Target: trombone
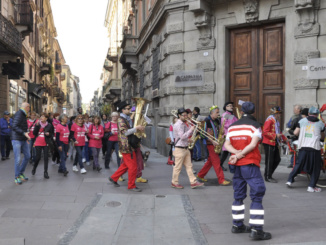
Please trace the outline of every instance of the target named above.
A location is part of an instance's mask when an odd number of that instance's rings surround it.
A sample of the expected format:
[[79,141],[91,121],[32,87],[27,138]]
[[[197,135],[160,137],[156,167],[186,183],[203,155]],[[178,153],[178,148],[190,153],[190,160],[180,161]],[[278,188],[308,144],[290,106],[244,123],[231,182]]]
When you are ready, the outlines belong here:
[[[191,125],[191,126],[195,126],[197,131],[202,135],[203,135],[207,138],[213,142],[214,142],[219,145],[220,143],[215,137],[209,134],[204,130],[200,127],[201,122],[197,121],[193,119],[189,120],[191,119],[186,119],[187,123]],[[174,117],[178,118],[177,111],[178,110],[172,110],[171,113]]]

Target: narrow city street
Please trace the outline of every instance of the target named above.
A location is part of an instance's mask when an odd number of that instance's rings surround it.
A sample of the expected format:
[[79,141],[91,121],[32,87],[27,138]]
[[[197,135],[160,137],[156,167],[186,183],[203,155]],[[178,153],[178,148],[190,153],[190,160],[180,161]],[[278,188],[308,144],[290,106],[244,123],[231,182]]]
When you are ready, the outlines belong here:
[[[31,165],[25,170],[29,180],[19,186],[15,185],[14,178],[13,158],[0,162],[0,245],[37,245],[90,244],[94,245],[113,244],[137,244],[141,245],[152,244],[180,245],[187,244],[253,244],[247,234],[232,234],[231,206],[233,199],[233,193],[232,186],[218,186],[215,174],[212,169],[207,176],[209,180],[203,188],[191,189],[184,168],[180,176],[180,184],[184,185],[186,189],[179,190],[170,188],[172,167],[166,164],[167,158],[158,154],[155,150],[151,150],[151,154],[143,173],[145,177],[149,179],[149,183],[137,185],[143,190],[140,194],[127,191],[126,181],[120,182],[121,186],[117,188],[108,183],[107,177],[117,169],[115,157],[110,170],[103,170],[99,173],[89,166],[85,175],[71,171],[72,161],[68,160],[69,173],[67,177],[57,173],[57,165],[51,165],[49,170],[50,180],[43,179],[43,163],[39,165],[35,176],[30,175]],[[265,210],[265,230],[272,233],[273,239],[259,244],[324,244],[326,228],[324,218],[326,210],[324,205],[325,191],[320,193],[310,193],[306,192],[307,182],[306,177],[298,176],[293,189],[286,188],[285,183],[290,169],[286,168],[288,163],[286,157],[282,157],[282,161],[275,174],[275,178],[279,180],[278,184],[266,183],[267,191],[263,203]],[[248,219],[248,209],[251,205],[248,197],[245,202],[246,209],[246,222]],[[204,162],[195,162],[194,169],[198,171]],[[225,174],[227,178],[233,178],[228,170]]]

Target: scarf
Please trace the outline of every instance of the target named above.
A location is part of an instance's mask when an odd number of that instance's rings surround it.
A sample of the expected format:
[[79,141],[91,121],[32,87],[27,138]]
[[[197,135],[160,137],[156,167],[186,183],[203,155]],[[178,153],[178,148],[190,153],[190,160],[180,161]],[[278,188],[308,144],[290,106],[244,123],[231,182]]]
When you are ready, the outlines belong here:
[[54,127],[55,126],[61,123],[56,119],[54,117],[53,122]]
[[30,119],[28,119],[30,122],[34,122],[36,120],[34,119],[35,120]]
[[48,124],[47,120],[45,123],[43,123],[40,121],[41,128],[43,128],[44,129]]
[[130,128],[133,128],[133,124],[131,118],[128,116],[122,113],[120,113],[120,117],[121,117],[125,118],[128,122],[130,126]]

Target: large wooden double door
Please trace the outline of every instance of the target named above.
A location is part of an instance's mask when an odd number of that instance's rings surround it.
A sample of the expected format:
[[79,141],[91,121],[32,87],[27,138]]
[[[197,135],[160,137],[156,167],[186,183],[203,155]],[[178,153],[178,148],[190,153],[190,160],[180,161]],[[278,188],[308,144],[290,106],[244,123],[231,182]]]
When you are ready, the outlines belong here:
[[284,92],[285,88],[284,77],[284,32],[285,34],[284,23],[274,24],[230,30],[230,99],[235,102],[235,106],[238,106],[238,100],[254,102],[256,106],[255,116],[259,122],[263,123],[269,114],[272,107],[278,105],[284,108]]

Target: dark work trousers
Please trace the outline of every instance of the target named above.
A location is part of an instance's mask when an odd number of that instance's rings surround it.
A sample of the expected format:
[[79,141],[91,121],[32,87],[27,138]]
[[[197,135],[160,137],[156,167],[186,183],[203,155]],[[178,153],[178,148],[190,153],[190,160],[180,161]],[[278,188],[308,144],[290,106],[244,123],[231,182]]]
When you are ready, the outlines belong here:
[[277,144],[274,146],[266,144],[262,144],[264,145],[265,155],[265,168],[264,177],[267,178],[272,178],[272,176],[274,172],[278,166],[281,160],[279,151],[278,144]]
[[250,188],[250,197],[252,202],[250,208],[250,214],[249,225],[253,228],[259,230],[263,230],[264,218],[264,209],[262,203],[263,198],[265,194],[266,189],[265,184],[260,171],[259,167],[253,164],[241,166],[235,166],[235,172],[233,178],[234,200],[232,207],[233,224],[237,226],[242,226],[245,217],[245,206],[243,202],[247,195],[247,183]]
[[309,187],[313,187],[312,188],[316,187],[316,184],[319,178],[322,164],[321,153],[321,151],[315,150],[307,150],[301,149],[299,152],[295,165],[291,172],[287,181],[292,183],[294,182],[294,178],[302,171],[306,172],[306,173],[310,174],[311,178],[310,180]]
[[[227,151],[223,151],[221,154],[221,166],[223,166],[224,161],[227,160],[230,155],[231,154]],[[233,165],[227,164],[229,165],[229,169],[231,173],[234,173],[235,169],[235,166]]]
[[72,165],[77,166],[77,164],[78,162],[81,169],[84,168],[82,160],[82,156],[83,148],[85,146],[75,146],[76,152],[74,162],[74,164]]
[[99,148],[92,147],[90,148],[93,154],[93,159],[94,157],[93,164],[93,168],[97,168],[100,167],[99,160],[99,154],[101,149]]
[[119,146],[118,141],[107,141],[107,148],[105,160],[105,168],[108,168],[109,166],[112,153],[113,148],[114,149],[116,154],[117,160],[117,164],[119,168],[120,166],[121,160],[119,156]]
[[1,135],[1,154],[2,158],[9,157],[11,148],[11,140],[9,135]]
[[105,156],[107,149],[107,145],[108,139],[103,137],[102,140],[102,152],[103,156]]
[[33,168],[34,169],[36,170],[37,167],[41,158],[41,155],[43,149],[44,159],[44,172],[47,172],[48,170],[48,146],[35,146],[36,154],[35,160]]

